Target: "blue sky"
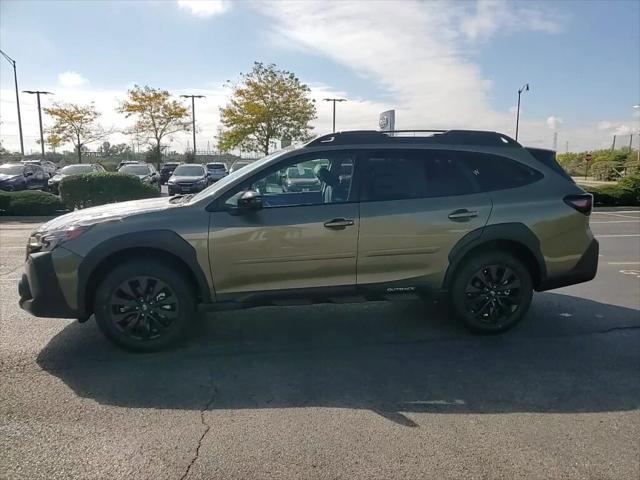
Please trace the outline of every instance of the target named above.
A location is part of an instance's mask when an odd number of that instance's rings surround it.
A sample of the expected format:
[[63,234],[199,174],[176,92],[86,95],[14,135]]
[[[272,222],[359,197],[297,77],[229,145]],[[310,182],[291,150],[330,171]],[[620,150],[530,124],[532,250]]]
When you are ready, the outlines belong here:
[[[293,71],[313,88],[314,98],[340,94],[350,101],[339,106],[338,128],[376,128],[377,112],[396,107],[398,128],[492,128],[513,135],[514,111],[519,86],[528,81],[532,88],[522,99],[522,141],[548,147],[556,129],[562,146],[568,140],[571,149],[594,148],[609,143],[613,135],[637,131],[640,118],[633,116],[633,105],[640,103],[640,1],[615,1],[512,2],[496,0],[457,2],[293,2],[159,1],[137,2],[113,1],[1,1],[0,6],[0,47],[18,62],[20,89],[52,89],[58,101],[95,102],[108,127],[125,122],[114,110],[127,88],[136,83],[166,88],[177,94],[196,91],[208,95],[196,108],[201,109],[199,135],[213,143],[218,120],[218,109],[226,100],[225,80],[234,80],[257,59]],[[17,148],[15,104],[10,66],[4,60],[0,68],[0,136],[6,148]],[[32,97],[21,95],[27,150],[36,149],[37,121]],[[330,128],[330,105],[318,102],[317,132]],[[188,136],[174,138],[177,151],[185,148]]]

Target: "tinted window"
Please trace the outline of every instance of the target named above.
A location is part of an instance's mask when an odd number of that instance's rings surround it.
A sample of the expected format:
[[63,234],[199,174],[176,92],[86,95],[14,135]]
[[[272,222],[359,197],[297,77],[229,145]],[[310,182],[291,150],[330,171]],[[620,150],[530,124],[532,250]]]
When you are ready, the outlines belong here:
[[238,187],[224,202],[227,208],[237,207],[237,200],[243,192],[249,189],[259,192],[263,198],[263,204],[264,208],[290,206],[313,205],[332,203],[339,203],[348,201],[351,190],[351,175],[341,175],[342,170],[345,165],[349,165],[352,171],[353,159],[349,153],[333,152],[303,155],[287,161],[266,170],[257,175],[248,182]]
[[362,199],[368,201],[393,200],[471,194],[475,191],[470,175],[466,175],[464,171],[464,165],[460,164],[451,154],[445,151],[427,150],[385,150],[371,153],[364,161],[363,174]]
[[544,177],[540,172],[523,164],[504,157],[494,155],[468,152],[457,152],[456,156],[464,163],[474,176],[479,186],[482,191],[493,191],[519,187],[532,183]]
[[176,176],[202,176],[205,174],[204,167],[195,165],[181,165],[175,169],[174,174]]
[[0,166],[0,174],[13,175],[20,175],[23,173],[24,167],[23,165],[13,164],[5,164]]
[[219,163],[209,163],[211,164],[207,164],[207,168],[211,170],[225,170],[226,168],[227,167],[223,164]]
[[118,171],[123,174],[142,175],[146,175],[150,173],[149,168],[145,165],[125,165]]
[[66,175],[74,175],[87,173],[91,173],[94,169],[92,165],[88,165],[84,164],[85,165],[72,165],[66,166],[59,170],[59,173]]
[[562,167],[556,160],[556,152],[552,150],[533,148],[526,147],[527,150],[539,161],[551,169],[557,172],[563,177],[568,180],[574,182],[570,176]]

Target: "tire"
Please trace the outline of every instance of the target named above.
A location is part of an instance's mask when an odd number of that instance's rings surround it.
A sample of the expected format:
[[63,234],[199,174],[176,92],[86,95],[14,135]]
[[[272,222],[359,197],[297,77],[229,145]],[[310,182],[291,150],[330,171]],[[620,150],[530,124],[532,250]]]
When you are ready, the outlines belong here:
[[[170,266],[147,260],[138,260],[119,265],[109,272],[97,288],[94,303],[95,318],[100,329],[107,338],[119,347],[136,352],[150,352],[164,349],[179,342],[184,336],[195,311],[195,301],[190,284],[185,276]],[[120,314],[119,309],[125,309]]]
[[533,291],[532,277],[527,267],[517,258],[507,253],[495,251],[477,254],[465,261],[454,277],[450,293],[451,306],[457,318],[471,331],[477,333],[500,333],[508,330],[517,324],[527,312],[531,303]]

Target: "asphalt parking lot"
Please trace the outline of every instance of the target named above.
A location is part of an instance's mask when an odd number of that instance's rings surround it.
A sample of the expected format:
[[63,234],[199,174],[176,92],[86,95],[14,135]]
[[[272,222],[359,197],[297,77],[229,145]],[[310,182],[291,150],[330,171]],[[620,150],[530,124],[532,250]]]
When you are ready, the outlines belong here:
[[472,336],[447,318],[446,309],[436,304],[410,302],[257,309],[219,313],[196,323],[191,340],[175,351],[137,356],[115,349],[102,338],[92,320],[85,324],[63,320],[33,318],[18,308],[16,286],[21,273],[26,238],[37,223],[0,221],[0,478],[262,479],[551,478],[639,479],[640,470],[640,210],[631,208],[594,212],[591,226],[601,245],[599,273],[593,282],[535,295],[531,311],[520,327],[500,337]]

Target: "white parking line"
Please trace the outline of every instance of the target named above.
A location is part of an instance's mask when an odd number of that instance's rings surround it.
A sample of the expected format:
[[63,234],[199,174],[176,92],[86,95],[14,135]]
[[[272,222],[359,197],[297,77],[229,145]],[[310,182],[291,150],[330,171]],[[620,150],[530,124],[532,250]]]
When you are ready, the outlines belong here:
[[[620,213],[602,212],[593,212],[595,213],[603,215],[607,215],[612,216],[624,218],[637,219],[635,220],[640,219],[640,217],[632,216],[628,215],[624,215]],[[632,212],[623,212],[626,213],[637,213],[634,211]]]
[[596,235],[597,238],[606,238],[625,237],[640,237],[640,234],[610,234],[608,235]]
[[638,220],[622,220],[602,221],[595,221],[588,222],[591,224],[603,224],[624,223],[636,223],[640,224],[640,218],[636,219]]
[[616,210],[612,212],[606,211],[594,211],[591,213],[596,214],[600,214],[625,213],[640,213],[640,210],[633,210],[629,211],[621,210]]
[[640,262],[607,262],[608,265],[640,265]]

